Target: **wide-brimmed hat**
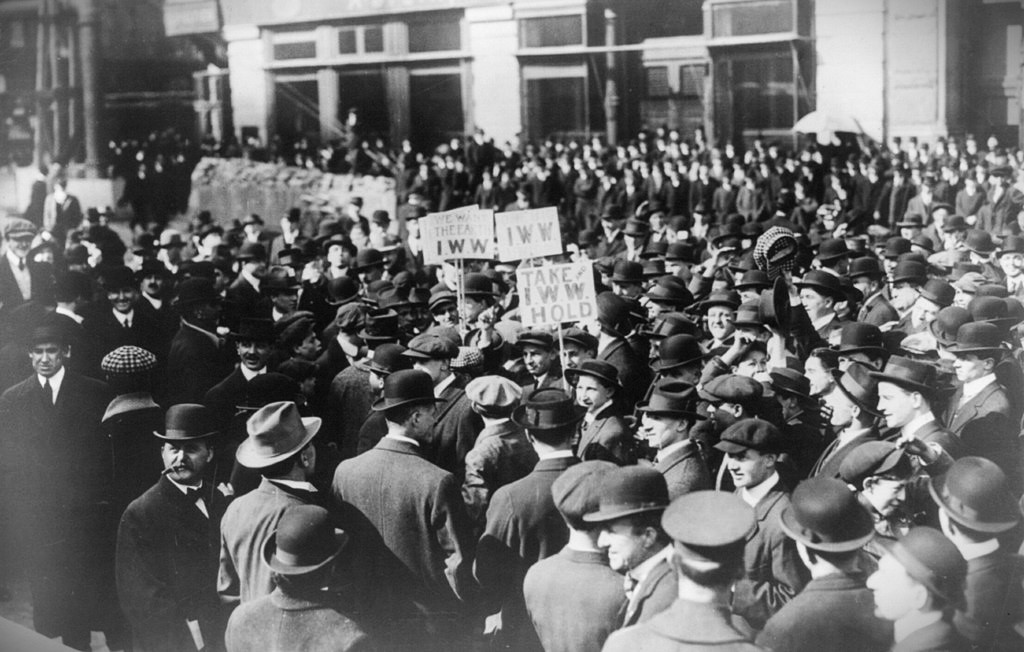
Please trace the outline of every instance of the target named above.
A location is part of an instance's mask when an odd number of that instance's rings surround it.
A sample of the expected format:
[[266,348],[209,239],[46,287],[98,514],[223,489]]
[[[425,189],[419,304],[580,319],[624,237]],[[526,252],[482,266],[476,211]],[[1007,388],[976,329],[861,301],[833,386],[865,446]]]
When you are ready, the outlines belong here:
[[963,605],[963,587],[967,572],[967,563],[954,543],[941,532],[933,528],[922,526],[912,528],[904,535],[894,541],[881,540],[882,544],[890,555],[898,561],[908,575],[925,586],[932,592],[943,599],[946,604],[960,609]]
[[292,576],[303,575],[317,571],[336,559],[348,541],[348,536],[344,531],[333,527],[330,515],[326,509],[315,505],[295,505],[286,509],[279,520],[276,531],[264,543],[263,560],[276,574]]
[[628,466],[609,471],[603,480],[599,502],[599,508],[595,511],[584,515],[583,520],[589,523],[605,522],[636,514],[663,511],[669,504],[669,494],[665,477],[651,466]]
[[372,404],[371,409],[375,411],[384,411],[394,408],[409,405],[444,402],[444,399],[435,398],[433,387],[433,382],[429,374],[423,371],[412,369],[406,369],[393,372],[385,379],[382,397]]
[[733,325],[738,328],[762,328],[764,324],[760,312],[760,304],[759,300],[742,303],[737,310],[733,321]]
[[230,332],[232,339],[239,341],[245,341],[266,342],[271,343],[276,342],[275,323],[272,319],[262,318],[244,318],[240,320],[238,332]]
[[687,417],[702,420],[707,419],[707,415],[698,413],[695,404],[697,396],[695,386],[685,382],[668,379],[664,379],[657,384],[647,402],[637,408],[641,412],[656,415],[665,415],[681,417]]
[[793,492],[790,505],[783,509],[780,515],[780,526],[787,536],[813,550],[824,552],[849,552],[859,549],[873,537],[875,532],[871,516],[858,500],[856,495],[842,481],[832,478],[816,477],[801,482]]
[[810,398],[810,381],[805,375],[793,369],[785,367],[774,368],[769,374],[772,388],[776,393],[783,393],[795,396],[799,398],[809,400]]
[[980,457],[969,456],[958,459],[944,475],[930,480],[929,487],[932,498],[944,510],[951,520],[972,530],[988,533],[997,533],[1009,530],[1017,525],[1021,517],[1020,511],[1009,486],[1009,482],[1003,470],[994,462]]
[[892,356],[887,362],[882,371],[870,371],[869,375],[879,381],[892,383],[910,391],[919,392],[926,396],[932,396],[937,388],[937,370],[933,365],[904,357],[898,356]]
[[578,368],[565,369],[565,377],[567,381],[574,385],[577,381],[579,377],[584,375],[596,378],[616,388],[621,389],[621,385],[618,378],[618,370],[614,365],[601,360],[589,359],[581,362]]
[[322,421],[317,417],[301,417],[295,402],[283,401],[268,404],[255,412],[246,422],[247,438],[241,443],[236,452],[236,459],[242,466],[255,469],[265,468],[287,459],[304,448],[319,431]]
[[199,404],[183,404],[170,405],[165,416],[165,426],[162,432],[154,431],[155,436],[165,441],[187,441],[208,438],[220,433],[212,424],[216,422],[211,409]]
[[804,275],[801,279],[795,282],[795,286],[800,289],[807,288],[811,289],[825,296],[831,297],[838,301],[844,300],[845,294],[838,277],[836,275],[820,270],[811,270]]
[[877,407],[878,403],[877,380],[870,376],[870,368],[866,365],[854,362],[843,372],[836,370],[832,372],[836,383],[836,387],[859,408],[876,417],[882,416]]
[[516,424],[530,431],[545,432],[573,426],[583,419],[587,409],[576,404],[574,400],[563,391],[555,388],[543,388],[534,391],[512,412],[511,420]]

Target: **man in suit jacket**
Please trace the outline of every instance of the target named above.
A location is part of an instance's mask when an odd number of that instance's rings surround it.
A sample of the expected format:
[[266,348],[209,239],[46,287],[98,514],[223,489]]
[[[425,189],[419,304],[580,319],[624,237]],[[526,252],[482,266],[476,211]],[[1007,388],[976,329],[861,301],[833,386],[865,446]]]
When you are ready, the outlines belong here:
[[67,191],[67,179],[59,178],[54,183],[53,192],[46,197],[43,208],[43,229],[49,231],[55,241],[63,248],[68,231],[76,228],[82,223],[83,215],[81,204],[77,197],[70,195]]
[[287,509],[261,558],[274,574],[276,587],[271,594],[241,605],[231,614],[225,641],[228,652],[261,652],[265,650],[328,650],[343,652],[374,649],[371,640],[353,617],[358,613],[354,600],[357,596],[322,588],[331,582],[341,554],[349,538],[344,531],[334,528],[327,510],[311,505],[297,505]]
[[871,257],[860,257],[851,262],[848,276],[856,288],[861,291],[865,298],[857,315],[856,321],[871,324],[879,327],[887,323],[899,321],[900,317],[898,313],[885,296],[885,273],[879,261]]
[[607,473],[618,467],[609,462],[594,460],[577,464],[562,472],[552,485],[551,491],[555,506],[569,529],[569,538],[564,548],[557,554],[537,562],[527,570],[523,585],[525,603],[537,635],[545,652],[599,652],[608,636],[621,625],[627,602],[622,586],[622,577],[608,567],[608,558],[598,545],[600,526],[584,522],[583,515],[599,510],[600,489]]
[[[839,652],[860,652],[864,650],[883,650],[892,638],[892,626],[874,617],[874,605],[865,583],[868,573],[861,566],[861,547],[874,536],[873,522],[867,511],[842,481],[828,478],[813,478],[800,484],[793,493],[791,506],[781,514],[781,528],[796,544],[800,557],[813,577],[804,589],[769,619],[757,638],[757,643],[769,649],[805,652],[827,649]],[[830,519],[820,519],[823,514],[835,515]]]
[[622,409],[628,413],[644,396],[653,376],[647,360],[641,358],[630,345],[625,336],[631,329],[629,322],[629,306],[623,299],[610,292],[602,292],[597,296],[598,319],[600,326],[597,354],[597,359],[612,365],[617,371],[617,377],[623,390],[618,401]]
[[953,542],[967,563],[963,602],[957,608],[953,621],[958,632],[969,641],[973,649],[1004,651],[1020,649],[1020,636],[1014,626],[1020,619],[1024,603],[1021,578],[1024,574],[1024,561],[1011,550],[1005,550],[999,537],[1019,525],[1021,518],[1015,494],[1011,492],[1009,479],[993,462],[982,458],[969,456],[956,461],[945,475],[931,480],[929,486],[932,497],[939,508],[939,520],[943,534]]
[[455,649],[466,641],[463,601],[470,599],[474,584],[470,570],[474,549],[469,523],[454,475],[427,461],[423,449],[433,435],[435,403],[434,385],[429,375],[421,370],[400,370],[386,377],[382,398],[374,403],[374,411],[384,411],[389,432],[372,450],[338,465],[332,487],[333,497],[354,537],[352,566],[373,579],[366,597],[367,610],[387,625],[390,645],[416,645],[420,649]]
[[925,526],[912,529],[891,546],[890,550],[879,561],[878,569],[868,578],[867,585],[872,592],[876,616],[889,621],[905,623],[910,626],[902,628],[891,650],[895,652],[925,652],[939,650],[958,652],[969,650],[969,644],[956,630],[949,617],[950,607],[962,600],[964,580],[967,570],[965,561],[953,543],[936,530]]
[[273,322],[269,319],[246,318],[241,321],[238,331],[230,335],[235,344],[239,365],[221,381],[206,392],[202,403],[217,411],[216,416],[225,421],[235,412],[236,406],[242,404],[246,396],[246,389],[250,381],[257,376],[267,373],[267,362],[272,352],[275,339]]
[[52,293],[52,270],[49,265],[33,263],[27,259],[37,232],[36,227],[29,221],[19,218],[9,218],[4,226],[3,233],[6,244],[4,255],[0,261],[0,315],[7,315],[14,308],[30,300],[45,302]]
[[539,642],[526,613],[522,587],[526,571],[533,564],[556,553],[568,541],[568,531],[553,502],[551,486],[563,471],[579,461],[571,452],[571,439],[583,412],[561,389],[535,390],[513,414],[514,423],[525,429],[539,459],[531,474],[496,490],[487,510],[485,531],[478,545],[475,573],[485,597],[501,610],[501,641],[515,649],[539,649]]
[[802,589],[807,580],[806,571],[800,562],[795,545],[781,529],[779,517],[790,505],[789,491],[782,482],[776,469],[776,461],[784,445],[778,429],[767,421],[754,418],[739,421],[727,428],[715,448],[726,453],[725,463],[739,497],[754,510],[756,526],[747,534],[744,555],[746,576],[735,584],[732,609],[735,614],[744,618],[751,627],[758,629]]
[[566,378],[575,388],[576,401],[587,411],[580,425],[579,437],[575,450],[581,459],[606,459],[610,457],[623,463],[632,462],[634,458],[631,443],[632,435],[615,400],[622,391],[616,368],[602,360],[584,360],[578,368],[566,370]]
[[206,480],[206,470],[214,455],[211,438],[218,433],[211,429],[211,416],[205,407],[183,404],[170,407],[162,431],[153,433],[162,440],[161,453],[164,471],[153,486],[130,504],[123,514],[118,531],[116,571],[119,601],[131,625],[134,649],[143,652],[171,652],[197,648],[199,639],[215,649],[223,635],[223,616],[216,588],[220,521],[227,499]]
[[207,391],[227,376],[231,371],[233,362],[220,337],[216,334],[221,302],[212,282],[206,279],[196,278],[186,280],[179,286],[174,305],[181,316],[181,327],[172,339],[168,356],[166,382],[161,403],[167,405],[178,403],[201,403]]
[[225,321],[229,328],[236,329],[241,319],[247,317],[269,316],[270,308],[266,304],[261,293],[261,283],[267,271],[267,252],[262,243],[246,241],[240,248],[236,258],[242,264],[239,276],[229,285],[225,293],[226,312]]
[[754,652],[763,649],[754,645],[734,625],[728,608],[733,582],[743,574],[743,545],[746,534],[754,527],[754,517],[751,509],[734,495],[712,491],[699,491],[685,495],[673,502],[665,512],[664,524],[675,543],[675,549],[669,548],[673,575],[678,577],[678,594],[666,610],[643,623],[614,632],[603,647],[604,652],[697,652],[711,649],[724,652]]
[[624,586],[628,602],[623,621],[624,628],[647,621],[669,607],[678,595],[676,576],[669,563],[672,556],[672,543],[662,526],[662,515],[669,502],[667,485],[662,475],[651,467],[629,466],[610,470],[604,478],[600,492],[598,509],[585,515],[583,521],[601,526],[597,545],[607,552],[611,569],[624,576]]
[[954,434],[940,425],[935,418],[932,406],[936,403],[936,393],[939,382],[936,368],[932,365],[894,355],[887,361],[884,370],[870,374],[878,380],[878,410],[882,413],[889,428],[898,428],[903,439],[915,439],[927,444],[937,444],[955,460],[964,455],[964,442]]
[[853,362],[838,379],[834,388],[824,399],[825,404],[832,409],[830,424],[838,435],[821,454],[811,471],[811,477],[820,477],[839,478],[839,470],[845,458],[862,443],[879,440],[880,436],[876,425],[879,414],[877,410],[878,399],[877,380],[869,375],[870,369],[864,364]]
[[220,566],[217,588],[223,602],[233,606],[270,594],[273,587],[270,569],[262,563],[262,552],[285,510],[293,505],[314,504],[321,500],[316,489],[309,481],[315,470],[316,455],[312,440],[320,428],[321,420],[315,417],[300,418],[297,406],[291,402],[274,402],[253,413],[247,424],[248,437],[236,451],[236,460],[244,467],[259,470],[263,478],[258,488],[233,501],[225,513],[221,523]]
[[0,461],[4,485],[1,494],[13,519],[9,526],[22,543],[21,554],[33,594],[33,621],[36,631],[48,637],[62,637],[65,646],[89,650],[90,630],[106,629],[116,640],[117,614],[113,585],[114,539],[117,517],[109,508],[111,472],[107,445],[99,424],[112,395],[105,384],[70,371],[64,365],[68,352],[64,329],[46,323],[32,331],[29,355],[34,374],[0,395]]
[[665,477],[671,500],[690,492],[712,488],[710,473],[702,454],[695,443],[689,438],[689,432],[695,422],[707,418],[695,412],[696,393],[694,386],[683,382],[664,381],[657,384],[651,397],[647,404],[639,408],[642,414],[641,427],[639,433],[657,451],[655,467]]
[[524,365],[529,375],[528,380],[523,382],[523,395],[528,396],[538,389],[549,388],[564,389],[562,382],[562,373],[552,335],[542,331],[527,331],[519,335],[517,342],[518,347],[521,351]]

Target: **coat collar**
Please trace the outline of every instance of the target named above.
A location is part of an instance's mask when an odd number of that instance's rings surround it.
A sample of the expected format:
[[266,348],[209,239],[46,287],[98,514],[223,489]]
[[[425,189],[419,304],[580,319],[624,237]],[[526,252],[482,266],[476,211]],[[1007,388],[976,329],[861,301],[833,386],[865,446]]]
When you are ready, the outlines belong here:
[[647,622],[648,626],[659,634],[667,638],[684,643],[698,644],[749,643],[748,639],[739,632],[731,625],[729,608],[724,605],[699,603],[678,598],[668,609]]
[[385,451],[397,453],[414,455],[418,457],[423,457],[419,448],[409,443],[385,436],[380,439],[375,448]]
[[154,402],[150,393],[146,392],[139,392],[116,396],[107,407],[104,415],[101,421],[106,421],[113,417],[124,413],[155,409],[159,409],[159,406]]
[[559,473],[580,461],[576,456],[571,456],[567,457],[562,457],[542,459],[537,462],[532,473],[543,472],[555,472]]

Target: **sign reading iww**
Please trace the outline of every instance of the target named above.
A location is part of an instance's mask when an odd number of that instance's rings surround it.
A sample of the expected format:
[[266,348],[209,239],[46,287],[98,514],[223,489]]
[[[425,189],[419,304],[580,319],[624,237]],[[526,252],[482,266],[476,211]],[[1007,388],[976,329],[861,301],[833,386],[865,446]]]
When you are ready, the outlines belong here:
[[480,209],[474,206],[469,206],[441,213],[428,214],[421,222],[423,242],[424,264],[436,265],[446,261],[461,259],[490,259],[494,257],[494,224],[493,211]]
[[520,314],[524,325],[529,327],[573,321],[583,321],[597,319],[596,296],[593,276],[590,262],[582,262],[531,268],[522,268],[516,271],[520,298]]
[[563,253],[557,208],[549,207],[540,209],[499,213],[495,215],[499,261],[509,261],[559,255]]

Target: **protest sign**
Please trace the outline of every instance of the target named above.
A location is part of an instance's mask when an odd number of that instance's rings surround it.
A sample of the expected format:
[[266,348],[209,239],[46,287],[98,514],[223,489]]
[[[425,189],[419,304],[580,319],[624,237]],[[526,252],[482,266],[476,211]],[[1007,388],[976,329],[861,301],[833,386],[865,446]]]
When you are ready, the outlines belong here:
[[595,287],[591,263],[583,262],[528,268],[520,268],[517,272],[517,280],[520,299],[520,314],[523,324],[528,327],[556,324],[564,322],[594,320],[597,316]]
[[429,214],[420,221],[423,241],[424,264],[438,265],[445,261],[470,258],[477,259],[494,258],[494,229],[493,210],[482,210],[475,206],[468,206],[441,213]]
[[495,215],[498,255],[500,261],[512,261],[538,257],[559,255],[563,252],[557,208],[549,207],[540,209],[499,213]]

